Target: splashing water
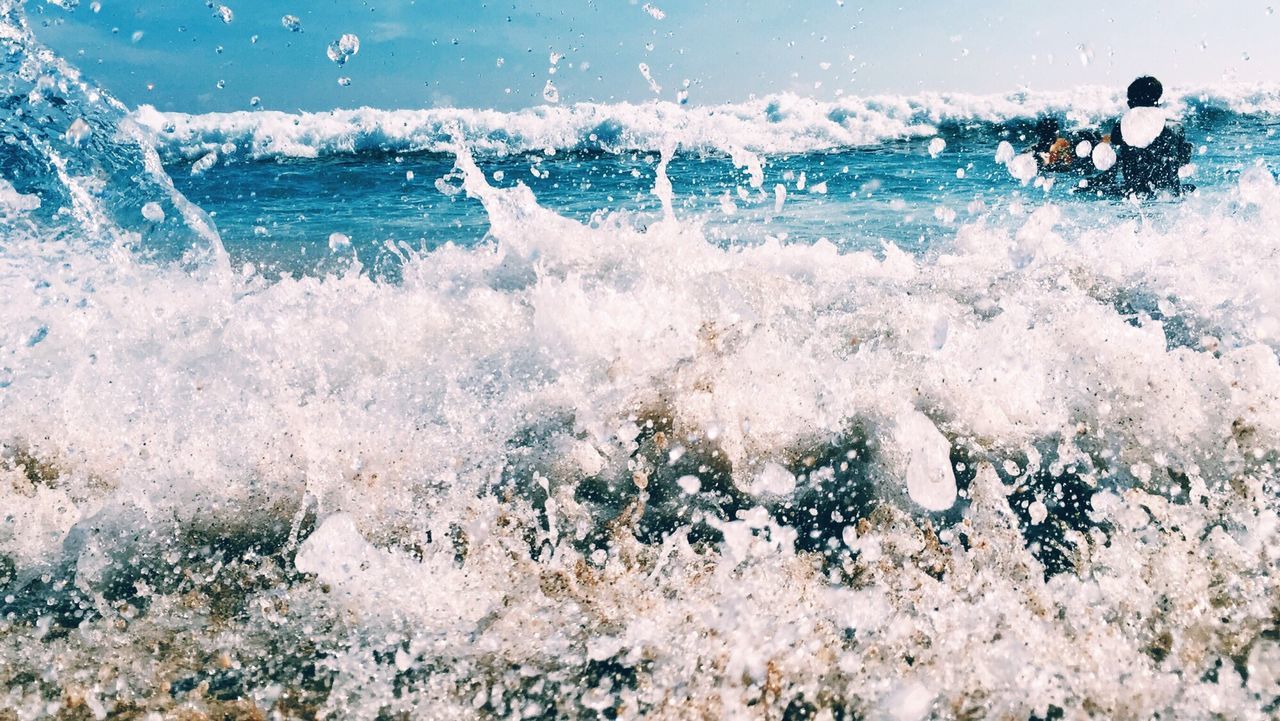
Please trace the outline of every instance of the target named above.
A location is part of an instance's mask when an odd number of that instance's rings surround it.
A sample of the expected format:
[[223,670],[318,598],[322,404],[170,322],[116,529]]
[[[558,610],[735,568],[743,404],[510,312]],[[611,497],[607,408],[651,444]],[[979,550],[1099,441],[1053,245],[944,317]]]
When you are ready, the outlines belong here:
[[[215,230],[205,214],[187,201],[173,187],[151,142],[152,134],[128,118],[127,109],[107,93],[82,81],[79,73],[36,41],[18,4],[8,0],[0,3],[0,44],[4,56],[0,63],[0,93],[10,106],[0,123],[0,130],[7,139],[0,161],[0,176],[24,193],[40,197],[43,210],[26,218],[48,236],[72,232],[100,243],[142,247],[179,244],[198,254],[222,252]],[[172,223],[147,227],[139,221],[141,207],[151,201],[171,210]]]
[[[19,718],[191,714],[293,718],[1271,718],[1280,702],[1275,464],[1280,450],[1280,190],[1267,167],[1249,164],[1182,206],[1085,203],[1059,189],[1023,188],[991,159],[1000,134],[939,130],[786,158],[770,141],[690,123],[632,134],[633,155],[574,152],[581,107],[503,143],[570,129],[525,152],[486,147],[470,129],[530,115],[454,123],[424,161],[444,202],[484,218],[482,241],[416,247],[391,235],[383,250],[398,262],[396,279],[379,277],[360,262],[358,224],[317,235],[334,264],[269,272],[223,248],[204,215],[173,188],[150,141],[158,117],[163,158],[214,164],[178,179],[194,195],[221,179],[243,188],[279,151],[241,142],[231,119],[133,116],[34,42],[19,7],[2,1],[5,95],[24,112],[8,114],[0,169],[0,713]],[[918,201],[892,163],[965,193],[991,177],[986,198],[928,244],[904,251],[892,238]],[[874,224],[879,242],[838,246],[852,215],[883,203],[895,219]],[[653,206],[593,208],[585,218],[555,204],[604,197],[625,181]],[[313,157],[294,158],[293,171],[332,174],[326,155],[364,149],[312,135]],[[409,197],[407,167],[380,157],[363,160],[369,176],[395,177],[379,197]],[[837,208],[822,229],[834,239],[793,240],[814,208]],[[695,202],[762,236],[724,237]]]

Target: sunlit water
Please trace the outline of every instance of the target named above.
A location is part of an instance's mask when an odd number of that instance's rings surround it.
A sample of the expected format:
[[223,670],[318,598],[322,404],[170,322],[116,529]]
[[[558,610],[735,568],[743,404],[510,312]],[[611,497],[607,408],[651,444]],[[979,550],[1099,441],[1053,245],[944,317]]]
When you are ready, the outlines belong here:
[[714,110],[664,106],[584,107],[506,115],[455,111],[412,117],[367,111],[363,126],[328,116],[129,114],[33,40],[17,7],[0,0],[4,142],[0,168],[0,718],[288,718],[1267,719],[1280,709],[1277,459],[1280,451],[1280,191],[1273,177],[1275,92],[1190,93],[1174,103],[1197,149],[1194,196],[1136,204],[1069,193],[1070,184],[1019,183],[993,156],[1001,139],[1022,147],[1032,117],[1077,109],[1076,123],[1105,123],[1121,108],[1114,91],[1082,91],[1049,98],[920,98],[823,105],[788,97]]
[[[993,155],[1001,139],[1028,148],[1033,131],[1025,116],[1001,122],[943,123],[938,134],[916,138],[887,137],[858,147],[766,155],[758,188],[725,151],[678,149],[668,169],[678,216],[701,225],[709,240],[723,246],[756,244],[770,237],[791,243],[811,243],[824,238],[843,251],[879,250],[885,242],[918,254],[953,237],[958,226],[978,220],[1011,228],[1019,226],[1022,212],[1050,203],[1061,206],[1074,226],[1099,226],[1140,214],[1132,205],[1113,198],[1102,201],[1077,189],[1077,176],[1046,176],[1056,181],[1052,188],[1023,187]],[[483,241],[490,222],[480,203],[457,191],[453,155],[393,143],[351,152],[324,152],[318,157],[262,154],[242,149],[209,168],[190,172],[211,141],[197,151],[176,143],[167,155],[177,187],[214,216],[233,257],[285,273],[330,269],[353,252],[376,274],[394,276],[401,262],[386,242],[428,251],[446,243],[473,245]],[[611,152],[575,147],[484,156],[478,162],[495,186],[526,185],[544,207],[585,224],[612,212],[633,215],[631,225],[643,225],[661,217],[660,201],[652,192],[662,138],[654,138],[654,149]],[[1197,145],[1195,186],[1202,191],[1195,203],[1203,207],[1221,204],[1243,171],[1280,150],[1271,116],[1241,116],[1211,108],[1192,108],[1183,119],[1191,141]],[[335,259],[328,242],[334,232],[349,237],[352,246]],[[942,153],[930,155],[929,142],[936,136],[948,141]],[[1158,203],[1147,214],[1154,223],[1167,214]],[[1114,117],[1079,126],[1109,129]],[[781,208],[777,186],[784,188]]]

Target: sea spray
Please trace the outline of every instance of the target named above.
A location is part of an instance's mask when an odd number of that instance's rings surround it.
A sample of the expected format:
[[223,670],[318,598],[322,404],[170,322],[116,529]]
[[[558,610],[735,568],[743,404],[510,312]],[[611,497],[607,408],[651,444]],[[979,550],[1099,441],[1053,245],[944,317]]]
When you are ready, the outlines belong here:
[[[1276,456],[1280,443],[1280,329],[1275,320],[1280,201],[1269,169],[1249,166],[1213,200],[1167,209],[1168,223],[1109,207],[1099,223],[1076,223],[1060,202],[1008,204],[958,220],[946,238],[913,254],[888,241],[873,250],[842,251],[832,241],[719,244],[681,203],[675,154],[645,140],[647,182],[664,215],[650,224],[608,206],[586,223],[555,212],[528,186],[487,177],[482,139],[452,135],[451,203],[479,202],[489,222],[484,241],[425,250],[388,243],[401,265],[396,282],[370,275],[357,260],[324,272],[210,274],[208,264],[157,262],[116,243],[117,231],[39,216],[70,197],[56,171],[0,184],[0,629],[0,710],[19,718],[191,713],[355,718],[640,717],[921,717],[1270,718],[1276,705]],[[759,143],[715,135],[749,198],[781,162]],[[127,227],[143,227],[142,202],[103,205]],[[857,179],[859,194],[903,202],[893,184]],[[354,241],[334,227],[317,241],[343,257]],[[115,145],[94,161],[144,167]],[[142,195],[172,221],[181,215],[165,194]],[[702,148],[677,127],[664,139],[692,154]],[[109,173],[104,197],[115,198],[130,175]],[[112,135],[105,123],[82,139],[81,149]],[[793,193],[782,208],[791,215],[809,194]]]
[[[587,227],[540,208],[527,188],[492,188],[463,151],[464,187],[490,210],[493,244],[408,258],[400,285],[351,275],[271,281],[249,276],[231,296],[176,268],[138,266],[125,281],[91,254],[68,256],[93,293],[58,285],[4,306],[5,327],[49,330],[38,343],[5,347],[15,381],[1,391],[12,512],[24,534],[4,541],[20,586],[8,611],[6,668],[59,668],[39,684],[10,684],[10,704],[34,709],[88,664],[131,690],[99,691],[95,703],[163,708],[188,694],[157,696],[147,689],[228,683],[222,655],[239,671],[227,693],[262,705],[313,704],[350,717],[449,708],[497,715],[531,702],[565,710],[584,702],[661,716],[681,707],[872,709],[906,702],[885,660],[912,656],[923,695],[991,713],[1036,714],[1090,703],[1124,712],[1196,714],[1208,692],[1230,695],[1236,714],[1261,718],[1262,697],[1212,679],[1164,684],[1164,666],[1200,672],[1219,658],[1266,658],[1274,547],[1270,454],[1280,437],[1277,363],[1257,308],[1224,308],[1214,296],[1236,290],[1246,266],[1204,265],[1207,248],[1258,254],[1251,216],[1186,217],[1177,235],[1105,229],[1066,236],[1051,213],[1035,215],[1015,240],[980,223],[961,227],[955,242],[927,256],[844,254],[822,245],[720,250],[686,224]],[[960,513],[929,520],[892,459],[893,422],[908,445],[929,434],[899,420],[904,398],[946,439],[961,498]],[[1184,289],[1169,309],[1219,336],[1215,352],[1174,344],[1160,323],[1131,323],[1116,294]],[[5,284],[49,276],[41,252],[6,253]],[[189,651],[181,663],[156,664],[146,644],[159,632]],[[187,593],[212,610],[181,620],[175,605]],[[1049,510],[1030,524],[1018,488]],[[1227,597],[1212,578],[1250,578]],[[52,292],[70,292],[88,305],[45,303]],[[301,512],[297,560],[284,541]],[[298,681],[304,665],[323,685]],[[1089,489],[1068,504],[1064,487]]]
[[[126,108],[109,93],[83,80],[79,72],[40,43],[31,32],[20,2],[0,1],[0,46],[5,54],[0,64],[0,93],[17,101],[26,112],[5,114],[0,127],[7,139],[6,182],[17,183],[23,192],[40,197],[43,210],[30,218],[51,234],[69,226],[96,245],[141,243],[145,247],[176,244],[188,248],[194,256],[225,265],[227,259],[209,217],[182,196],[164,171],[150,134],[130,117]],[[145,222],[140,209],[149,203],[170,211],[168,224]]]

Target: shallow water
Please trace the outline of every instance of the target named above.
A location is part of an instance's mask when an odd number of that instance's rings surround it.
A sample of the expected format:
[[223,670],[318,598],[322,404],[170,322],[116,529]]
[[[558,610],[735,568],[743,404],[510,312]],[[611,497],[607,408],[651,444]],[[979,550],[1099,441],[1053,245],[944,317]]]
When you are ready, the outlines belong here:
[[[1280,599],[1276,464],[1280,441],[1280,191],[1271,172],[1275,92],[1187,93],[1177,104],[1198,154],[1195,197],[1135,205],[1018,183],[993,157],[1000,139],[1018,140],[1034,115],[1079,105],[1078,122],[1103,122],[1119,108],[1116,94],[1085,90],[1052,98],[903,98],[821,106],[789,97],[718,109],[606,106],[506,115],[453,111],[412,117],[367,111],[363,126],[323,117],[131,115],[42,49],[3,0],[6,91],[25,111],[6,118],[0,224],[0,717],[561,718],[1272,718],[1280,706]],[[214,149],[217,161],[193,176],[191,166]],[[81,118],[91,135],[66,133]]]

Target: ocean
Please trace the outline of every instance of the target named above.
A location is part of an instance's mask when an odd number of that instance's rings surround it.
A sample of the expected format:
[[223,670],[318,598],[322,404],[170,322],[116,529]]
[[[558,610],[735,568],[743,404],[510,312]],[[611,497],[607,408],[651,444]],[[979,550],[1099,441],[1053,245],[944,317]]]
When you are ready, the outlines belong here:
[[1280,191],[1275,176],[1280,85],[1172,89],[1165,105],[1194,146],[1189,195],[1140,201],[1098,196],[1069,176],[1015,177],[1001,143],[1024,153],[1042,116],[1105,131],[1123,111],[1123,89],[864,97],[827,102],[783,94],[712,107],[666,103],[550,106],[515,112],[442,109],[188,115],[125,107],[34,38],[19,3],[0,3],[0,609],[0,718],[481,719],[1270,719],[1280,712],[1280,319]]

